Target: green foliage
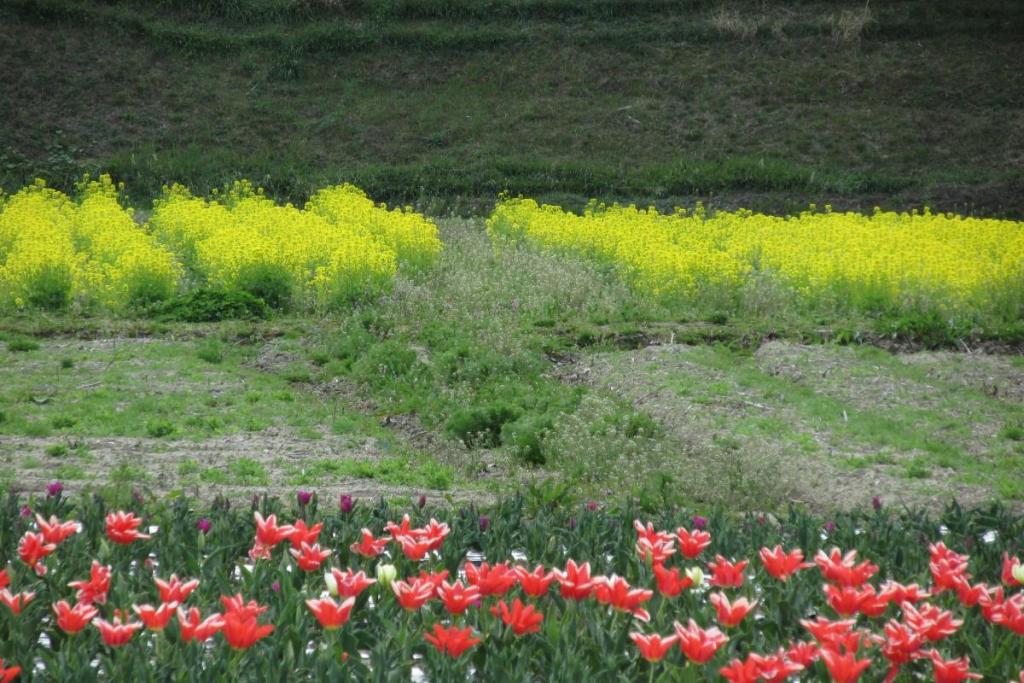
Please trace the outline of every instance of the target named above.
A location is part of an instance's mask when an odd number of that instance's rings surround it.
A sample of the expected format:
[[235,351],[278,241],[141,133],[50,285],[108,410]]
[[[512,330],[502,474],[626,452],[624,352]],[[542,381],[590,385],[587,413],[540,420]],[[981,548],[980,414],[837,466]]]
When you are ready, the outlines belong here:
[[38,350],[40,346],[38,342],[30,338],[19,337],[11,339],[8,339],[6,343],[7,349],[12,352],[25,352]]
[[214,364],[218,364],[222,362],[224,358],[224,353],[223,344],[218,340],[214,338],[206,338],[197,347],[196,354],[200,359],[208,363]]
[[502,431],[506,424],[510,423],[522,416],[522,411],[518,408],[503,402],[496,402],[487,405],[456,410],[444,425],[446,433],[461,440],[468,448],[494,448],[501,444]]
[[163,319],[184,322],[217,322],[227,320],[243,320],[264,319],[268,317],[269,311],[268,306],[263,301],[244,291],[233,290],[229,291],[213,289],[197,289],[173,298],[154,309],[154,315]]
[[167,419],[157,419],[147,423],[146,427],[146,431],[149,436],[153,438],[161,438],[173,435],[176,431],[175,425]]
[[45,454],[51,457],[66,457],[70,452],[66,444],[62,443],[57,443],[46,447]]
[[271,264],[259,263],[248,265],[243,268],[238,275],[237,286],[241,291],[264,303],[273,310],[285,310],[290,306],[293,298],[295,285],[290,274],[284,268],[275,266]]

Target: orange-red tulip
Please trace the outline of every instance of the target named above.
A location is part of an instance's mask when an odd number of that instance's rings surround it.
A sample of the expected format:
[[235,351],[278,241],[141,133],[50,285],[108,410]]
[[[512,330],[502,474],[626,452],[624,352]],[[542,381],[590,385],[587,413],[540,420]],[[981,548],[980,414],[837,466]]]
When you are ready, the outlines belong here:
[[355,604],[355,597],[349,597],[339,604],[328,598],[307,600],[306,605],[318,620],[322,627],[327,630],[334,630],[339,628],[347,622],[351,611]]
[[57,626],[66,633],[71,634],[77,633],[89,625],[98,614],[98,610],[89,603],[79,603],[72,607],[65,601],[60,601],[52,606]]

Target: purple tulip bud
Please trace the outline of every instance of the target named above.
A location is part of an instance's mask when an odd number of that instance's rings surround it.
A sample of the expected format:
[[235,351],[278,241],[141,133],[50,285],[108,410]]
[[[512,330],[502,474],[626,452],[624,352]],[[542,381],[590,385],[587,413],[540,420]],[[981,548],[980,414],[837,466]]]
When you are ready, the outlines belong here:
[[274,581],[271,585],[272,590],[276,593],[279,593],[281,589],[281,585],[279,581]]
[[46,489],[48,497],[52,497],[57,496],[61,494],[64,488],[62,482],[56,481],[47,486]]
[[308,491],[302,490],[297,491],[297,498],[299,505],[304,507],[309,504],[312,498],[313,493]]
[[421,509],[425,507],[427,500],[426,496],[421,494],[421,495],[418,500],[418,507]]
[[210,531],[212,527],[212,523],[210,519],[206,518],[200,518],[197,523],[197,528],[201,533],[206,534]]
[[591,512],[594,512],[598,510],[598,506],[597,502],[593,501],[591,501],[586,504],[586,509]]
[[138,489],[133,489],[132,494],[133,501],[139,506],[141,506],[145,503],[145,499],[142,493]]
[[341,495],[339,505],[340,511],[344,514],[348,514],[352,512],[354,506],[354,502],[352,496],[345,494]]
[[490,522],[489,518],[485,515],[481,515],[479,518],[479,527],[482,532],[486,532],[489,528]]
[[33,515],[33,510],[28,506],[26,505],[21,508],[20,513],[21,518],[31,518]]
[[882,502],[880,496],[874,496],[872,499],[872,507],[876,512],[882,510]]
[[707,520],[705,517],[698,515],[694,515],[692,518],[692,523],[693,527],[697,530],[704,530],[707,525]]
[[835,522],[830,520],[824,526],[825,532],[831,533],[835,531],[836,527]]
[[568,528],[571,530],[575,530],[575,529],[577,525],[577,521],[575,517],[573,517],[568,520]]

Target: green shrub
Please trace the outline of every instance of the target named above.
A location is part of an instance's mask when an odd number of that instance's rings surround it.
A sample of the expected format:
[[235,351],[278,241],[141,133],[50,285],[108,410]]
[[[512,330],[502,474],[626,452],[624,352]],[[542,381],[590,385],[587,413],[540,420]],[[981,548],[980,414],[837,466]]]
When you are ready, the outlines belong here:
[[467,446],[471,448],[483,447],[492,448],[500,445],[502,431],[505,425],[518,419],[522,412],[512,405],[497,402],[485,406],[459,410],[450,417],[445,426],[445,431],[451,436],[459,439]]
[[32,339],[19,337],[7,341],[7,347],[10,352],[25,352],[37,350],[40,347],[39,343]]
[[198,345],[196,352],[198,358],[208,363],[214,364],[218,364],[222,362],[224,357],[223,347],[220,341],[214,338],[207,338]]
[[68,447],[62,443],[57,443],[46,447],[45,454],[51,457],[64,457],[68,455],[69,451]]
[[420,365],[415,352],[406,345],[396,340],[387,340],[372,345],[366,351],[352,366],[352,372],[357,379],[375,387],[382,387],[396,380],[407,379]]
[[170,421],[162,419],[150,422],[146,425],[146,430],[148,435],[153,438],[161,438],[172,435],[176,429],[174,425]]
[[269,312],[268,307],[263,301],[244,291],[209,289],[200,289],[172,298],[152,311],[156,317],[179,322],[214,322],[237,319],[247,320],[256,319],[267,319]]
[[51,421],[51,423],[55,429],[65,429],[73,427],[77,424],[77,420],[70,416],[60,415],[62,416],[55,416]]
[[74,367],[74,360],[70,358],[62,358],[60,362],[60,367],[63,369],[70,369]]
[[56,265],[43,269],[33,277],[27,288],[26,300],[31,307],[41,309],[57,311],[67,308],[71,300],[72,279],[70,269],[63,265]]
[[261,300],[269,307],[276,310],[285,310],[291,305],[294,288],[292,276],[283,268],[270,264],[259,263],[250,265],[242,269],[238,276],[236,284],[239,290]]
[[546,415],[524,417],[514,422],[505,423],[501,432],[501,443],[511,447],[515,456],[519,459],[533,465],[542,465],[546,463],[547,457],[544,446],[544,440],[547,434],[553,427],[553,420]]
[[1024,423],[1020,424],[1006,424],[998,433],[999,437],[1014,441],[1024,441]]

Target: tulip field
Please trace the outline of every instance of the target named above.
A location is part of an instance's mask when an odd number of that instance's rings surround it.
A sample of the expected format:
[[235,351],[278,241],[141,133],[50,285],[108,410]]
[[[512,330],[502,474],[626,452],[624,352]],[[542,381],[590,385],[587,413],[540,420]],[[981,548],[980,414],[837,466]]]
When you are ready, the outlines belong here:
[[509,680],[806,681],[1019,680],[1024,666],[1024,566],[1020,563],[1022,520],[998,508],[973,513],[950,507],[934,518],[885,508],[822,519],[802,513],[699,516],[678,507],[648,514],[632,506],[536,507],[529,498],[513,498],[492,506],[449,509],[357,501],[329,501],[303,490],[286,502],[254,499],[251,505],[201,507],[187,501],[135,501],[129,510],[113,510],[94,499],[70,499],[53,489],[4,504],[0,546],[8,561],[0,575],[0,680],[71,680],[54,672],[74,671],[74,681]]

